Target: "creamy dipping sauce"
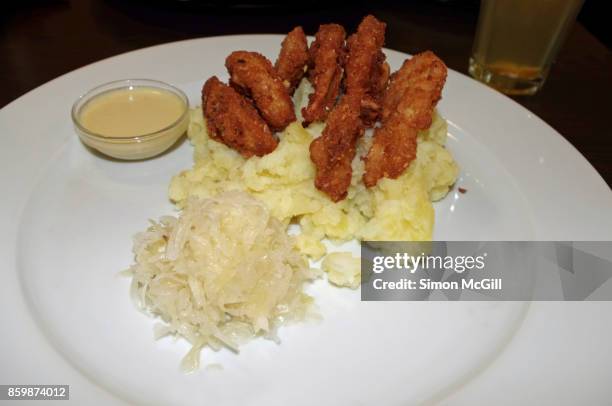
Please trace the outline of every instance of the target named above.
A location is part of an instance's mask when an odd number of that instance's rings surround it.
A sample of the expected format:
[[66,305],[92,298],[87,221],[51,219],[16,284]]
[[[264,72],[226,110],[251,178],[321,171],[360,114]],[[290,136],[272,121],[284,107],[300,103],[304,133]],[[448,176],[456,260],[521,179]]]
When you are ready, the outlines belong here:
[[171,92],[163,89],[145,86],[139,86],[112,90],[99,94],[82,107],[79,116],[81,125],[91,132],[106,137],[115,138],[141,136],[159,131],[175,123],[183,114],[186,108],[185,103],[178,96]]

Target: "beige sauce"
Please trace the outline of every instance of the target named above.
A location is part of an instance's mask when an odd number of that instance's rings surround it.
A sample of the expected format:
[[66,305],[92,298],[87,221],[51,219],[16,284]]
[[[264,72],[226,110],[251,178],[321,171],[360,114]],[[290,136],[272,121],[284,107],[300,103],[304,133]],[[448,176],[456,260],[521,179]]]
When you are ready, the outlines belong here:
[[110,91],[99,95],[87,103],[80,112],[80,122],[87,130],[96,134],[111,138],[130,137],[149,134],[164,129],[177,121],[185,110],[185,104],[179,97],[168,91],[156,88],[143,86]]

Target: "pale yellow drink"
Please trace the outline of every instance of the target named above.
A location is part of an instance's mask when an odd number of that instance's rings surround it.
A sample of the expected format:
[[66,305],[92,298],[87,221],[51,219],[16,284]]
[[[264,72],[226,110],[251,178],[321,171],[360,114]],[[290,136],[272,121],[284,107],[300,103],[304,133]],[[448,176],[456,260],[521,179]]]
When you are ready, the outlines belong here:
[[505,93],[512,94],[533,94],[542,86],[557,52],[573,23],[584,0],[482,0],[478,25],[469,70],[473,77]]

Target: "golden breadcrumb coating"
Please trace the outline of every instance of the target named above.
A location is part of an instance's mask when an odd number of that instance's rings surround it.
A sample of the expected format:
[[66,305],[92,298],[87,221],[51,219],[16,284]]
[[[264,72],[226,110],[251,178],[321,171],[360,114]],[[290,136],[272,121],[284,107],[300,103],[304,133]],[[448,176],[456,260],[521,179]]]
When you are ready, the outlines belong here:
[[307,40],[302,27],[298,26],[288,33],[282,43],[280,52],[275,64],[276,71],[282,80],[289,93],[292,94],[302,78],[305,74],[309,59],[308,46]]
[[345,45],[345,31],[343,27],[337,24],[325,24],[320,26],[314,41],[309,48],[310,60],[309,79],[314,88],[314,92],[309,97],[309,105],[301,111],[306,124],[317,121],[324,121],[335,104],[339,94],[343,73],[346,52]]
[[293,103],[283,81],[267,58],[259,53],[244,51],[235,51],[226,58],[226,67],[230,74],[230,84],[249,97],[253,99],[262,117],[268,124],[273,131],[281,131],[289,124],[296,120]]
[[352,161],[356,153],[356,142],[363,134],[364,129],[360,117],[360,105],[357,99],[343,97],[340,102],[330,113],[321,137],[314,140],[310,146],[310,157],[316,168],[315,186],[330,197],[332,201],[336,202],[345,198],[352,179]]
[[357,32],[350,36],[347,42],[348,46],[348,56],[345,71],[345,92],[348,97],[354,97],[359,99],[361,104],[361,114],[364,124],[370,128],[377,120],[382,108],[382,96],[387,84],[389,76],[389,67],[385,60],[385,56],[382,50],[384,44],[386,24],[377,20],[374,16],[368,15],[362,21],[358,27]]
[[416,157],[418,131],[426,129],[431,125],[434,108],[441,97],[441,93],[447,76],[447,69],[443,62],[431,52],[427,51],[412,58],[404,63],[400,70],[393,75],[392,81],[383,101],[384,106],[382,126],[375,130],[373,143],[365,159],[365,173],[363,177],[364,184],[368,187],[374,186],[380,178],[385,177],[394,179],[400,176]]
[[246,158],[256,155],[260,157],[273,151],[278,143],[268,126],[250,102],[231,87],[221,82],[217,77],[213,76],[205,82],[202,91],[202,109],[211,138],[223,143],[237,151]]

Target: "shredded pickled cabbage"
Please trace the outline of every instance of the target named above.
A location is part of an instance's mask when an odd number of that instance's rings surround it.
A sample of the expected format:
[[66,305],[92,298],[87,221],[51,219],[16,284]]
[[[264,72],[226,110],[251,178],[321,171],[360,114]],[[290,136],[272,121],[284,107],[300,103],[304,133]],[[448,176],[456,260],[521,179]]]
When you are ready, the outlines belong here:
[[166,216],[155,222],[145,231],[136,235],[134,241],[135,264],[128,270],[132,277],[132,297],[141,309],[160,318],[164,322],[155,328],[156,338],[170,334],[186,338],[193,346],[183,361],[183,368],[188,371],[198,368],[201,348],[207,346],[215,350],[226,347],[236,352],[244,341],[258,335],[273,337],[275,328],[285,320],[303,319],[307,314],[313,299],[303,292],[304,284],[317,276],[296,248],[284,225],[270,214],[265,204],[243,192],[233,191],[223,193],[213,198],[189,197],[178,217]]

